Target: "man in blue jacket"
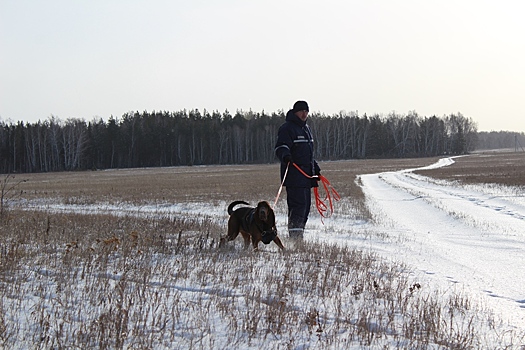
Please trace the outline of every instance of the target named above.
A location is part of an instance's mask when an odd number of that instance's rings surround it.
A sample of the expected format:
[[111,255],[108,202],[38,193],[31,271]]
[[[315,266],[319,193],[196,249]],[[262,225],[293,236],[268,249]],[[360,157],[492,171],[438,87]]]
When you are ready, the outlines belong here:
[[[287,112],[285,123],[279,128],[277,142],[275,148],[276,155],[281,162],[280,170],[282,182],[285,176],[286,168],[288,170],[284,183],[287,193],[288,217],[288,229],[290,238],[302,239],[306,222],[307,222],[311,204],[311,188],[318,186],[318,175],[320,175],[320,168],[313,155],[313,139],[311,131],[306,122],[308,116],[309,108],[307,102],[303,101],[297,101],[294,105],[292,109]],[[307,176],[301,173],[294,165],[295,163]]]

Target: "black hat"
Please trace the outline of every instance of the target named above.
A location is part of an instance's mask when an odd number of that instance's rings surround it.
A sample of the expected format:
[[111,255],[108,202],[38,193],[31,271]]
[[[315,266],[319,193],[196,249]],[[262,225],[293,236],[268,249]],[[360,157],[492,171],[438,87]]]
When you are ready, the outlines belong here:
[[309,111],[309,109],[308,105],[306,101],[297,101],[293,106],[293,111],[294,113],[299,111],[303,111],[304,110]]

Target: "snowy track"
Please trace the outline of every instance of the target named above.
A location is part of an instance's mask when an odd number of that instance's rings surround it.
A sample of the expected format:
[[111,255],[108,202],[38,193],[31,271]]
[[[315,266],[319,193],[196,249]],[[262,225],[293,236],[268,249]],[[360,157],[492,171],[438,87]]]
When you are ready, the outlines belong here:
[[[447,280],[453,288],[459,288],[480,295],[485,295],[488,305],[505,314],[519,327],[525,327],[525,201],[522,194],[480,186],[460,187],[449,182],[437,181],[413,173],[412,170],[362,175],[361,180],[369,207],[381,229],[388,233],[392,243],[381,248],[380,252],[404,262],[442,281]],[[454,161],[449,158],[441,161],[433,166],[449,165]]]

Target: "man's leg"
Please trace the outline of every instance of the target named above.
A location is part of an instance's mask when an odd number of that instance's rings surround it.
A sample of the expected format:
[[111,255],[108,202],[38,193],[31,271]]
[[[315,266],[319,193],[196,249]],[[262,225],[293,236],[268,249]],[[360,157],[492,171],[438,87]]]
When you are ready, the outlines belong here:
[[303,239],[304,228],[307,221],[311,202],[311,192],[309,188],[286,187],[287,193],[288,215],[288,230],[290,238]]

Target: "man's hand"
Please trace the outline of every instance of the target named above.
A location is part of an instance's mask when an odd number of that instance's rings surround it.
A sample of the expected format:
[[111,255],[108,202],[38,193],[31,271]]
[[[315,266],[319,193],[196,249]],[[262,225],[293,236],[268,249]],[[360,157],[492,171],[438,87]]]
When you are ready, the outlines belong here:
[[287,155],[283,157],[283,162],[287,164],[292,162],[292,158],[291,155]]

